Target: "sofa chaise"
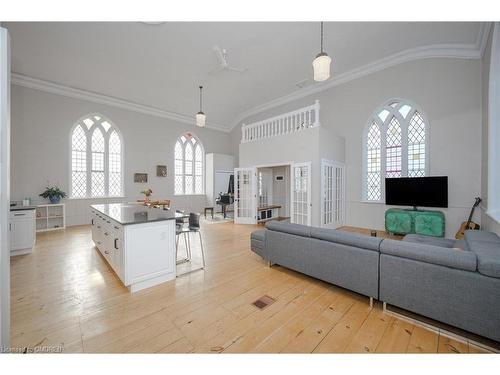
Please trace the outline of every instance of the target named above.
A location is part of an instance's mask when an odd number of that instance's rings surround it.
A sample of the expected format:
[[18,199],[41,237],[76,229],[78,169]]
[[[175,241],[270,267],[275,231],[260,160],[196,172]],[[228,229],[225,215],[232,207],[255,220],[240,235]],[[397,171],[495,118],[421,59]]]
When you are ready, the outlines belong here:
[[500,342],[500,239],[496,234],[482,231],[467,231],[464,240],[455,240],[408,235],[401,241],[377,238],[329,229],[324,229],[283,222],[270,221],[266,225],[266,229],[256,231],[251,234],[251,249],[272,264],[277,264],[370,297],[370,302],[374,298],[389,304]]

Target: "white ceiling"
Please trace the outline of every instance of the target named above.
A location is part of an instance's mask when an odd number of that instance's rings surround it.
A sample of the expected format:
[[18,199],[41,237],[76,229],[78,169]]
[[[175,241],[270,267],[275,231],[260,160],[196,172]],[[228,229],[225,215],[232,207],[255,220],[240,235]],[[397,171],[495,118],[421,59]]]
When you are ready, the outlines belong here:
[[[127,23],[2,23],[11,32],[12,60],[12,71],[23,75],[105,95],[164,110],[190,116],[198,111],[198,84],[205,85],[204,109],[208,122],[230,129],[241,115],[258,106],[297,91],[295,83],[312,77],[311,63],[319,48],[319,24],[302,22],[246,23],[164,23],[156,25],[131,22]],[[325,49],[333,59],[332,72],[334,78],[392,55],[427,46],[444,45],[458,48],[476,46],[481,33],[480,23],[332,23],[325,23]],[[229,63],[249,68],[246,73],[225,72],[214,75],[207,74],[218,63],[212,50],[213,44],[228,49]]]

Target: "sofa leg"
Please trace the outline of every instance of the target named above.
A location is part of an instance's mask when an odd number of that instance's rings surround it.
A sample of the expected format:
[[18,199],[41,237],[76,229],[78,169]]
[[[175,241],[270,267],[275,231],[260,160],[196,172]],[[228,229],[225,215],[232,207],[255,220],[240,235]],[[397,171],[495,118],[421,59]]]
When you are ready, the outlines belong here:
[[385,312],[387,310],[387,306],[386,302],[383,302],[383,311]]
[[373,297],[370,297],[369,300],[370,308],[373,308]]
[[271,267],[272,267],[273,263],[270,261],[268,261],[268,266]]

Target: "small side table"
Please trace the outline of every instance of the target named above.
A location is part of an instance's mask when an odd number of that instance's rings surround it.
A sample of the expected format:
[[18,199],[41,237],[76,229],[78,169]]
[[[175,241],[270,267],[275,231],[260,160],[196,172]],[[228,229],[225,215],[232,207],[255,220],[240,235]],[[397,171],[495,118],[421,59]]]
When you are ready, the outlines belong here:
[[205,207],[204,210],[204,215],[206,220],[207,212],[208,211],[212,212],[211,213],[212,220],[214,217],[214,207]]

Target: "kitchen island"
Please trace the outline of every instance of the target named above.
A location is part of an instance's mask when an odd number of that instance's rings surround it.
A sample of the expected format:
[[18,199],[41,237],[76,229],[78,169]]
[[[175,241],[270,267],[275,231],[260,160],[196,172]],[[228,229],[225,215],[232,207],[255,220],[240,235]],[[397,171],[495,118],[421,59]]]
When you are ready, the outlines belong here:
[[107,204],[91,205],[91,214],[92,238],[97,248],[130,292],[135,292],[176,278],[175,219],[184,216],[173,211],[133,204],[119,204]]

